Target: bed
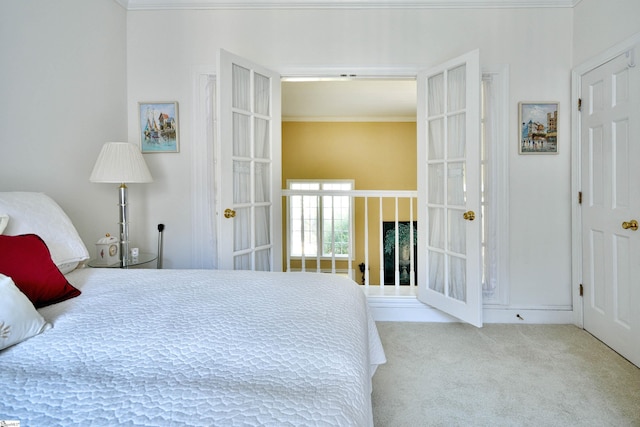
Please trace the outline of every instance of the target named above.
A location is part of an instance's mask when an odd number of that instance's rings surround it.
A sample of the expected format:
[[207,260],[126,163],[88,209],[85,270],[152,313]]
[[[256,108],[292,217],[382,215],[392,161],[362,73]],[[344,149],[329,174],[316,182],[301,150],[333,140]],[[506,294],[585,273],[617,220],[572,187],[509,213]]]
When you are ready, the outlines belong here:
[[[319,273],[271,273],[206,270],[138,270],[82,268],[85,260],[69,261],[51,250],[49,258],[66,284],[58,283],[64,294],[77,294],[44,306],[27,283],[23,293],[17,283],[25,281],[15,264],[23,264],[24,248],[14,249],[19,238],[43,242],[47,249],[56,247],[46,230],[35,230],[21,221],[16,197],[42,199],[45,195],[30,193],[0,193],[0,217],[9,217],[0,244],[0,346],[8,321],[23,334],[14,342],[5,342],[0,354],[0,420],[16,420],[27,426],[84,425],[168,425],[211,426],[240,425],[299,425],[373,426],[371,403],[371,379],[378,365],[385,362],[384,352],[363,293],[353,281],[343,277]],[[7,262],[7,253],[23,254]],[[26,318],[29,327],[17,327]]]

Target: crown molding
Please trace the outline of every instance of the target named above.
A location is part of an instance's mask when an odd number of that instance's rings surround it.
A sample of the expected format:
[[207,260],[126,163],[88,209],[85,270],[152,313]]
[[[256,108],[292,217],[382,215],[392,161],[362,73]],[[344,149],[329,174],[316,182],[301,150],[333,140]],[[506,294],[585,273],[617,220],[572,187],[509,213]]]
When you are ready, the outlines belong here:
[[113,0],[128,10],[192,10],[215,9],[464,9],[515,8],[573,8],[582,0]]

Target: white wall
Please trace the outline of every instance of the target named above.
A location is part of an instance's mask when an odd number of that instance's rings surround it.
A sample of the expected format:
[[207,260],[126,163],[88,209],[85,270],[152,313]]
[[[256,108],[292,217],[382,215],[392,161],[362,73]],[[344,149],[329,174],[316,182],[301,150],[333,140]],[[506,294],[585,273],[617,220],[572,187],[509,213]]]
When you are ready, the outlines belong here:
[[616,0],[612,1],[594,0],[582,0],[574,9],[574,29],[573,36],[574,50],[573,54],[574,66],[577,66],[611,47],[640,32],[640,0]]
[[[570,266],[571,255],[570,214],[569,87],[572,52],[572,9],[405,10],[149,11],[128,13],[128,64],[129,138],[137,136],[135,109],[137,102],[147,100],[175,100],[180,103],[181,153],[147,156],[152,171],[159,181],[150,187],[148,201],[153,223],[166,221],[173,247],[165,247],[166,257],[178,266],[189,267],[189,167],[192,157],[194,76],[196,70],[204,68],[215,69],[216,50],[223,48],[279,71],[300,67],[375,67],[426,67],[479,47],[483,65],[510,64],[510,131],[513,142],[510,147],[510,290],[512,306],[539,307],[567,307],[571,305]],[[559,154],[548,156],[520,156],[517,152],[517,103],[522,100],[560,101],[559,136]]]
[[59,202],[75,224],[92,255],[97,240],[105,231],[117,235],[118,227],[117,187],[106,184],[90,184],[89,176],[102,144],[108,140],[126,140],[126,11],[111,0],[61,0],[53,2],[46,0],[24,0],[3,3],[0,15],[0,55],[2,62],[0,69],[0,116],[3,120],[0,135],[0,191],[43,191]]

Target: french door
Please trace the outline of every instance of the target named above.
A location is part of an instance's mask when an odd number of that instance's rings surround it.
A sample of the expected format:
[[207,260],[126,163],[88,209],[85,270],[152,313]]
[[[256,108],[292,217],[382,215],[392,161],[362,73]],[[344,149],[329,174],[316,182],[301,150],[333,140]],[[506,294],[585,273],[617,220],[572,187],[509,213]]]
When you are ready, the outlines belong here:
[[[426,274],[419,275],[419,300],[476,326],[482,326],[482,302],[480,240],[480,83],[479,51],[475,51],[418,74],[418,166],[419,222],[428,226],[419,228],[419,242],[426,242],[419,250],[420,263]],[[219,269],[281,270],[281,146],[280,79],[278,74],[222,50],[218,62],[218,99],[220,194],[218,231]]]
[[636,365],[640,366],[640,262],[640,232],[637,228],[640,215],[640,170],[637,166],[640,161],[640,145],[637,140],[640,130],[640,68],[631,66],[626,55],[622,54],[583,75],[581,80],[580,147],[581,189],[583,196],[581,211],[583,302],[584,328]]
[[426,274],[419,275],[418,296],[419,300],[478,327],[482,325],[482,301],[480,235],[481,229],[480,208],[480,80],[479,51],[476,50],[418,74],[418,175],[419,223],[427,225],[419,227],[420,267],[426,266]]
[[282,271],[281,236],[282,213],[281,192],[281,123],[280,78],[279,74],[220,49],[218,59],[218,92],[219,166],[220,174],[218,186],[220,190],[218,216],[218,252],[220,269],[274,271]]

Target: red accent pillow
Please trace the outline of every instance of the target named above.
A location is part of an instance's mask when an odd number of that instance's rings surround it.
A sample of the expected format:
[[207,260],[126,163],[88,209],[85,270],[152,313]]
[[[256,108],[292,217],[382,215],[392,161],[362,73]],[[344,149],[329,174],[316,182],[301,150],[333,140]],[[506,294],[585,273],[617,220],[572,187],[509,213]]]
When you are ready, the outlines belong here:
[[44,241],[38,236],[34,234],[26,234],[15,236],[0,235],[0,273],[12,278],[17,287],[26,295],[36,308],[42,307],[56,303],[78,296],[81,292],[70,284],[51,259],[51,255]]

